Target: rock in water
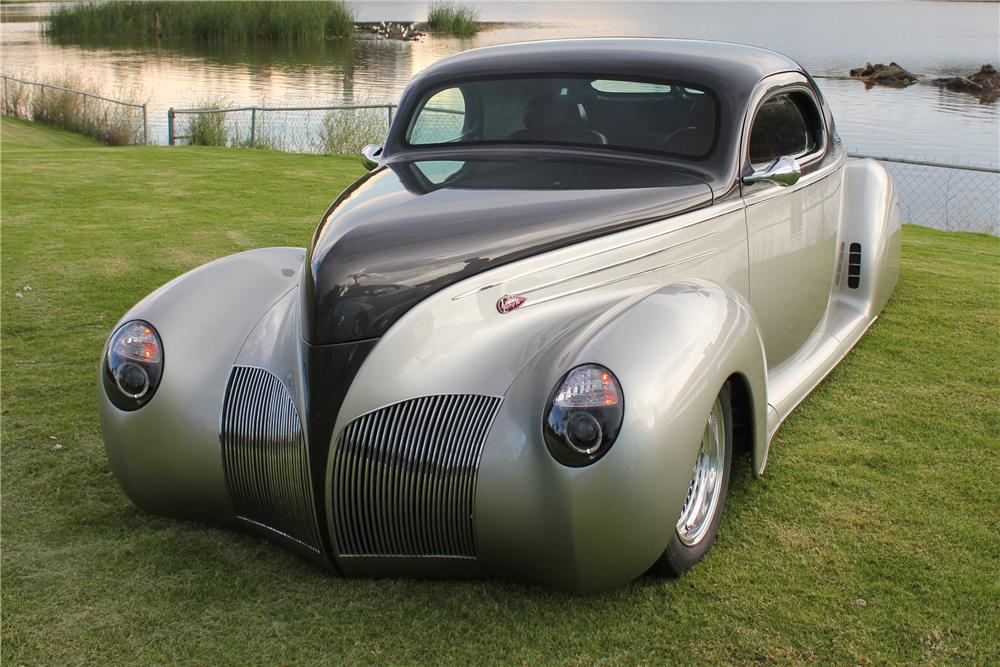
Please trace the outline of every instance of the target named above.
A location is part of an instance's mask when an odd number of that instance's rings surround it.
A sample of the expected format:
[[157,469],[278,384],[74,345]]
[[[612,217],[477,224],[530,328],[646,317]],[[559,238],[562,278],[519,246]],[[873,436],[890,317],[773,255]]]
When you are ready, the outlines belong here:
[[1000,90],[1000,73],[990,64],[984,64],[979,71],[967,78],[976,83],[991,91],[996,91]]
[[932,80],[934,84],[956,92],[966,92],[979,95],[983,97],[993,97],[1000,93],[1000,73],[991,64],[984,64],[979,71],[966,77],[945,77]]
[[905,87],[917,82],[917,77],[894,61],[888,65],[867,63],[865,67],[850,70],[850,77],[863,79],[867,86],[876,85],[882,85],[900,87]]
[[958,92],[983,93],[983,87],[966,77],[945,77],[933,79],[932,83],[950,90]]

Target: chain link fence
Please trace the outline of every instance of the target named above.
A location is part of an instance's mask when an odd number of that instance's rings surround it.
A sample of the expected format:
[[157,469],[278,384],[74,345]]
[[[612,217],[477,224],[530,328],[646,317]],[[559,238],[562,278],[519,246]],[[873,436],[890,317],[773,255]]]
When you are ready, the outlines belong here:
[[90,91],[86,91],[52,83],[30,81],[7,75],[0,75],[2,90],[0,109],[3,114],[16,116],[90,136],[103,143],[111,145],[149,144],[148,110],[146,104],[108,98]]
[[903,222],[951,231],[966,231],[1000,235],[1000,169],[873,155],[851,154],[852,157],[875,159],[884,164],[892,174],[900,202]]
[[365,144],[384,142],[395,108],[395,104],[381,103],[377,104],[340,105],[308,107],[273,107],[257,106],[214,109],[171,108],[168,112],[168,144],[208,145],[263,148],[293,152],[357,154]]

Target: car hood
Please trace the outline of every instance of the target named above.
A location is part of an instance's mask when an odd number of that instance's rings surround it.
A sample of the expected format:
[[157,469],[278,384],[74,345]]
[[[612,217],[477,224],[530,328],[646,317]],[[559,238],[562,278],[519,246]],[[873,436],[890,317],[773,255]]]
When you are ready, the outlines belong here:
[[675,169],[648,163],[534,157],[529,160],[433,160],[393,162],[374,171],[344,192],[328,211],[314,237],[304,278],[304,337],[312,346],[377,338],[411,307],[436,291],[502,264],[711,204],[713,191],[704,181]]

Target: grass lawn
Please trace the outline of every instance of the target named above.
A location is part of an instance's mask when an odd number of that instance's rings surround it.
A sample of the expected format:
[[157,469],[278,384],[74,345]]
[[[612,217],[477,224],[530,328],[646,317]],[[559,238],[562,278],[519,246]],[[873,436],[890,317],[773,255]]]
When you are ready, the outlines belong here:
[[362,171],[356,159],[213,148],[111,148],[4,117],[2,125],[2,651],[3,664],[261,664],[371,662],[394,663],[751,663],[1000,663],[1000,238],[906,228],[902,277],[892,302],[869,335],[786,424],[774,443],[765,478],[753,481],[747,464],[737,469],[719,540],[707,560],[677,582],[649,576],[601,596],[573,597],[534,587],[491,581],[344,580],[252,537],[146,515],[131,506],[111,476],[101,441],[95,399],[97,362],[105,337],[122,311],[166,280],[213,258],[256,246],[306,244],[327,204]]

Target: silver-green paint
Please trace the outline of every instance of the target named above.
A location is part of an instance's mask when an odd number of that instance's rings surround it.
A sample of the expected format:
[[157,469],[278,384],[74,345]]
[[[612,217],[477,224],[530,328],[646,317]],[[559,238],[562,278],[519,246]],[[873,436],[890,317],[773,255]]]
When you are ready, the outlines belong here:
[[[328,460],[324,488],[310,488],[321,508],[319,523],[333,546],[326,561],[345,575],[509,576],[574,591],[600,590],[630,580],[652,566],[673,537],[710,412],[726,382],[739,384],[751,429],[738,445],[749,451],[755,474],[763,474],[770,441],[784,419],[860,340],[887,302],[900,272],[900,224],[895,192],[887,170],[872,161],[849,161],[835,136],[828,133],[814,155],[795,156],[802,175],[793,183],[756,180],[714,205],[501,265],[439,290],[404,313],[377,342],[350,386],[337,414],[332,441],[356,417],[401,401],[436,394],[479,394],[503,398],[486,440],[478,470],[474,518],[478,558],[339,557],[333,528],[332,455]],[[156,326],[164,345],[165,370],[158,392],[147,406],[131,413],[117,410],[98,386],[102,426],[112,469],[132,501],[152,513],[257,529],[236,518],[227,493],[219,442],[223,400],[233,364],[264,368],[282,380],[303,416],[309,411],[299,298],[305,253],[301,248],[270,248],[218,260],[168,283],[131,309],[121,320],[141,318]],[[542,441],[541,416],[549,393],[567,371],[584,362],[610,367],[621,382],[626,407],[620,435],[610,451],[593,465],[572,469],[553,460]],[[764,79],[753,94],[754,106],[783,89],[812,93],[803,74],[788,72]],[[849,288],[844,248],[855,242],[863,247],[860,285]],[[517,310],[500,314],[496,303],[508,294],[526,297]],[[753,173],[742,145],[743,173]]]

